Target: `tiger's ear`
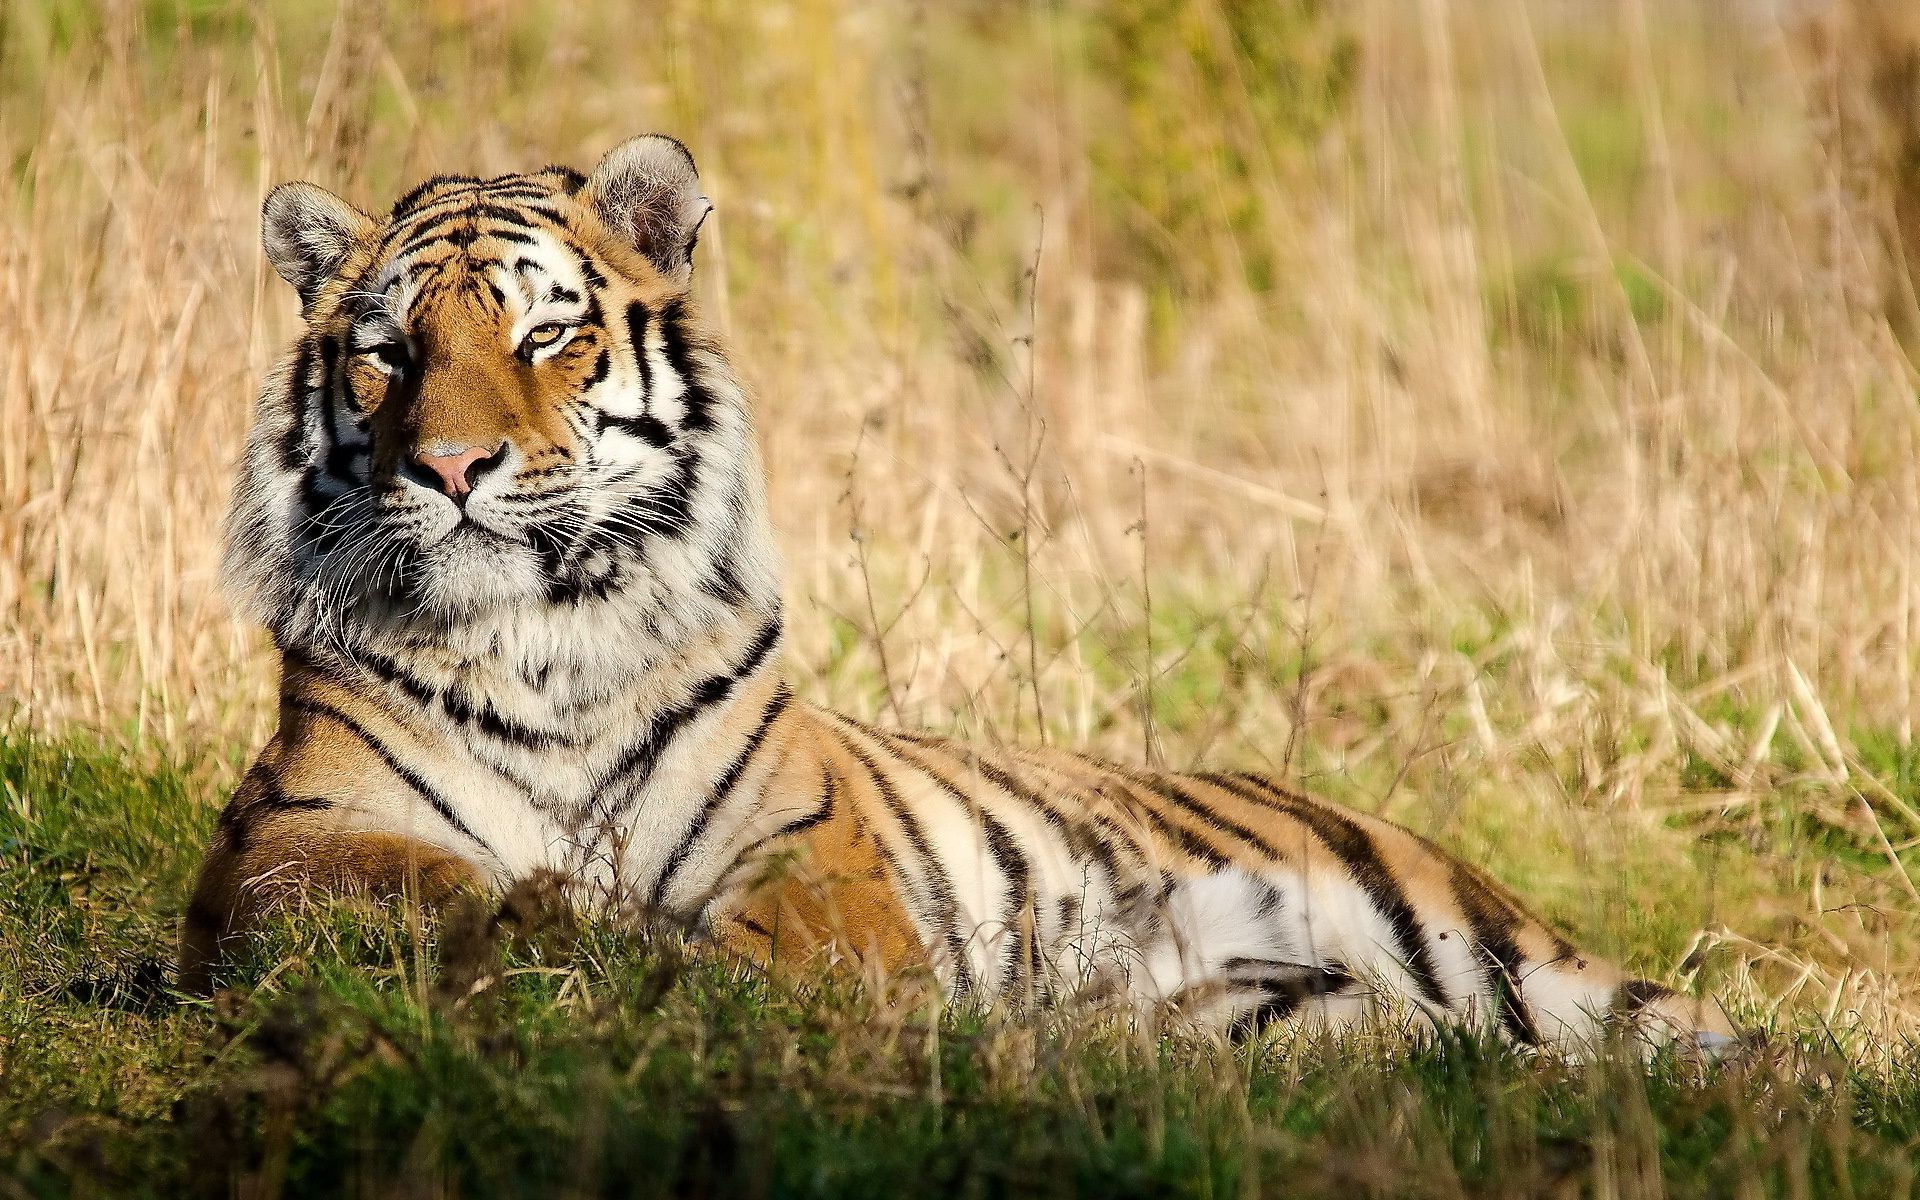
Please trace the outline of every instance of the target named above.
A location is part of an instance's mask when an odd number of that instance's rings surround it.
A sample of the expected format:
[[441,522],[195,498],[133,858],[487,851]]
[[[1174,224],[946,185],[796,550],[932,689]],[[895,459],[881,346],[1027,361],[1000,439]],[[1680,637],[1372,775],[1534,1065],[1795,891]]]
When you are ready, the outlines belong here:
[[691,274],[691,257],[700,226],[714,207],[701,189],[692,156],[684,145],[670,137],[654,134],[632,138],[607,153],[578,194],[581,201],[593,209],[607,226],[677,283],[684,283]]
[[375,229],[371,217],[332,193],[311,183],[296,182],[279,185],[268,194],[262,209],[262,237],[264,250],[275,271],[298,292],[303,308],[309,306],[322,285],[336,273],[359,242]]

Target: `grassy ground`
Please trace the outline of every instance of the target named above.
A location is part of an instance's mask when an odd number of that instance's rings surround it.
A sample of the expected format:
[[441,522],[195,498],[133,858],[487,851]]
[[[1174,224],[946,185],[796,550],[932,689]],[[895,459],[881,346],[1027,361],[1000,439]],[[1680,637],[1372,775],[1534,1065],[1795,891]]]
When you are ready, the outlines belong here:
[[[1920,1130],[1913,1045],[1920,1032],[1920,420],[1916,384],[1920,27],[1898,0],[1781,4],[1178,0],[1133,4],[896,3],[580,4],[12,0],[0,20],[0,1193],[355,1190],[376,1194],[872,1191],[1451,1195],[1901,1195]],[[1076,1013],[1027,1022],[932,1011],[914,980],[774,985],[628,932],[568,929],[530,913],[513,937],[319,913],[263,944],[242,988],[207,1007],[165,991],[171,929],[205,829],[271,719],[272,657],[220,596],[216,532],[251,393],[295,317],[256,249],[257,200],[274,180],[309,177],[376,209],[425,172],[575,164],[646,128],[686,139],[718,204],[696,281],[754,390],[787,559],[797,688],[879,720],[1073,742],[1116,757],[1271,769],[1410,824],[1509,879],[1580,940],[1657,979],[1718,991],[1779,1050],[1722,1074],[1619,1062],[1581,1073],[1474,1045],[1224,1048],[1163,1040]]]
[[941,1010],[917,981],[812,980],[788,986],[640,932],[575,927],[529,890],[492,909],[453,913],[430,933],[371,913],[314,912],[262,944],[248,986],[205,1003],[182,1000],[164,986],[171,930],[207,820],[189,773],[131,770],[111,751],[18,739],[0,746],[0,776],[11,804],[0,819],[0,951],[22,968],[0,978],[0,1189],[15,1195],[327,1194],[504,1196],[527,1195],[1412,1196],[1909,1195],[1920,1133],[1920,1055],[1908,1048],[1862,1060],[1809,1033],[1724,1069],[1619,1054],[1581,1070],[1472,1040],[1413,1046],[1388,1032],[1336,1045],[1227,1046],[1153,1035],[1084,1013],[1024,1018]]

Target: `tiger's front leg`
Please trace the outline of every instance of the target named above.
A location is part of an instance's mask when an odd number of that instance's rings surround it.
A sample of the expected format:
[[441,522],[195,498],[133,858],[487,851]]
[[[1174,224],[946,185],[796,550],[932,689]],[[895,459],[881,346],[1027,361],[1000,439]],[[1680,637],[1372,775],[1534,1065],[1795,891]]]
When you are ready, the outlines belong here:
[[352,827],[334,801],[284,791],[271,762],[275,747],[250,772],[222,815],[180,930],[179,981],[182,990],[204,994],[210,990],[216,973],[233,951],[236,940],[273,911],[299,906],[309,895],[356,896],[382,902],[398,899],[426,906],[438,905],[460,891],[484,889],[487,880],[476,866],[455,854],[404,834]]

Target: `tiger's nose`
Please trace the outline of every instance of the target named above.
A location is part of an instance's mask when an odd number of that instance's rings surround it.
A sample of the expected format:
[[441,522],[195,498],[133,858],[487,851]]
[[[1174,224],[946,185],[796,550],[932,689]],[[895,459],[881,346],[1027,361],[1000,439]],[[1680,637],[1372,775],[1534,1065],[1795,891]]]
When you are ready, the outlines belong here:
[[449,497],[462,502],[481,478],[504,462],[508,443],[503,441],[491,451],[471,446],[438,453],[423,449],[413,455],[412,464],[416,481],[442,491]]

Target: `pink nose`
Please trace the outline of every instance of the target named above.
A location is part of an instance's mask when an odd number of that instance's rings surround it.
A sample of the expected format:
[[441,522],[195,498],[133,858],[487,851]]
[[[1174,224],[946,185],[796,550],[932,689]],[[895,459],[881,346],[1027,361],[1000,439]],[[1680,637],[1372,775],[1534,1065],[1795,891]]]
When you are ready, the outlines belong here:
[[431,471],[440,480],[442,489],[448,496],[458,498],[470,492],[477,474],[475,468],[482,464],[489,464],[499,456],[505,445],[490,452],[476,447],[464,448],[451,453],[437,454],[421,451],[414,455],[415,462]]

